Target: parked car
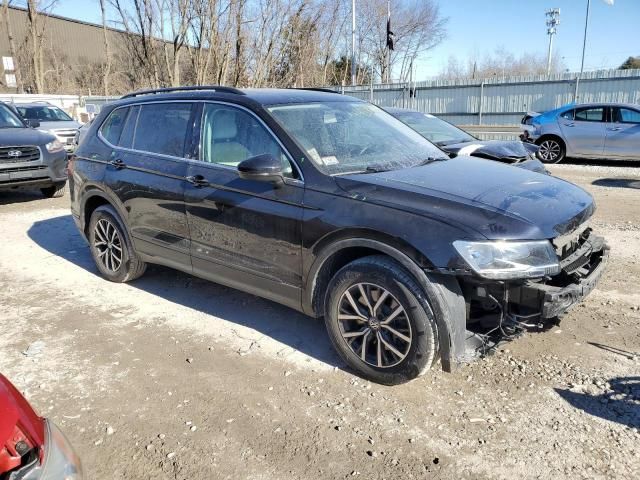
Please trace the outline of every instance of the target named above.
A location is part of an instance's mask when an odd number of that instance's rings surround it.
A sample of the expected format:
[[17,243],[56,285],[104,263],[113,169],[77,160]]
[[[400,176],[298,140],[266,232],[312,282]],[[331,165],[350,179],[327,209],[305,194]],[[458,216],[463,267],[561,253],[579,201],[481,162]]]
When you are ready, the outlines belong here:
[[385,110],[408,125],[447,153],[451,158],[460,155],[466,155],[499,161],[542,173],[546,173],[545,167],[536,157],[537,147],[530,143],[524,143],[520,141],[486,140],[480,140],[467,132],[431,114],[404,109],[390,107]]
[[54,423],[50,420],[39,417],[23,396],[4,376],[0,374],[0,480],[82,480],[82,470],[80,461],[66,438]]
[[640,160],[640,106],[634,104],[593,103],[589,104],[571,104],[537,115],[529,114],[523,118],[523,138],[540,146],[538,156],[544,163],[558,163],[566,157],[597,159],[603,158],[621,160]]
[[74,120],[62,109],[46,102],[37,102],[33,103],[27,103],[15,104],[16,109],[25,120],[39,122],[39,129],[54,134],[63,145],[65,149],[68,153],[72,153],[75,149],[75,145],[74,141],[76,133],[82,124]]
[[62,144],[55,136],[32,128],[38,126],[37,121],[31,121],[31,126],[27,125],[15,112],[9,105],[0,102],[0,190],[11,189],[21,187],[32,187],[39,188],[46,197],[59,197],[64,195],[67,177],[66,172],[67,157]]
[[505,333],[561,315],[594,287],[603,271],[608,249],[587,224],[595,209],[592,197],[581,188],[560,179],[492,161],[460,155],[452,159],[418,133],[378,107],[352,97],[317,91],[265,89],[240,90],[228,87],[185,87],[133,93],[103,108],[69,164],[72,216],[87,241],[99,273],[112,282],[127,282],[142,276],[148,263],[164,265],[281,303],[312,316],[323,317],[333,345],[351,367],[364,377],[385,384],[403,383],[426,371],[438,358],[446,371],[468,358],[465,340],[486,327]]
[[86,135],[90,126],[93,121],[93,119],[90,120],[84,124],[78,129],[74,138],[74,143],[76,149],[78,145],[79,145]]

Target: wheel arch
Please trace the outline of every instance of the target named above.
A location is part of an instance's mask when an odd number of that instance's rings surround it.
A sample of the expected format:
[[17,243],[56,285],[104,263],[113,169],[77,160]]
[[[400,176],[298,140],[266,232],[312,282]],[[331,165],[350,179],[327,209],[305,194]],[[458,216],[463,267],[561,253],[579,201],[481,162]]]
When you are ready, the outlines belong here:
[[128,227],[124,221],[126,212],[124,208],[118,200],[116,196],[108,192],[97,187],[90,187],[85,190],[80,207],[80,219],[82,231],[87,239],[88,235],[87,230],[89,226],[89,221],[93,212],[99,207],[104,205],[108,205],[115,209],[120,217],[120,224],[125,231],[130,234]]

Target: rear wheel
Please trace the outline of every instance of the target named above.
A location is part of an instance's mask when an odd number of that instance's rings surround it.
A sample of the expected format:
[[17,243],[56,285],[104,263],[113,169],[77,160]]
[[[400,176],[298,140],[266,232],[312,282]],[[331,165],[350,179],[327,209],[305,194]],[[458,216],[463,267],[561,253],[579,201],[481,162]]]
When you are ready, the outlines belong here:
[[48,198],[58,198],[63,197],[66,191],[66,182],[56,184],[49,187],[45,187],[40,189],[43,195]]
[[132,244],[116,212],[111,206],[104,205],[97,208],[91,216],[88,235],[92,256],[102,276],[111,281],[119,283],[127,282],[140,277],[146,269],[146,263],[140,260],[133,249]]
[[424,299],[424,294],[415,280],[403,268],[388,257],[380,256],[370,256],[355,261],[342,268],[330,282],[325,305],[325,322],[333,345],[346,362],[363,377],[375,382],[389,385],[403,383],[420,375],[430,367],[436,354],[437,337],[435,320],[431,312],[424,308],[419,299]]
[[537,154],[540,160],[544,163],[558,163],[564,159],[566,154],[566,148],[564,144],[560,139],[553,137],[545,137],[539,143],[539,148]]

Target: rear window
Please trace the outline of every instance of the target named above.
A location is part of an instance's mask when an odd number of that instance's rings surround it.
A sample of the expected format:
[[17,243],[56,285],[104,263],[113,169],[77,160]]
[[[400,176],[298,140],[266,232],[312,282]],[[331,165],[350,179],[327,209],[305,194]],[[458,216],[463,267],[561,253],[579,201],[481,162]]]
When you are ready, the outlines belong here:
[[597,108],[584,108],[575,110],[575,121],[587,121],[602,122],[603,118],[604,108],[599,107]]
[[141,105],[134,137],[133,148],[142,151],[178,157],[184,156],[185,144],[192,107],[192,103],[161,103]]
[[129,108],[118,108],[112,112],[102,126],[100,132],[106,141],[113,145],[119,145],[120,138],[125,122]]

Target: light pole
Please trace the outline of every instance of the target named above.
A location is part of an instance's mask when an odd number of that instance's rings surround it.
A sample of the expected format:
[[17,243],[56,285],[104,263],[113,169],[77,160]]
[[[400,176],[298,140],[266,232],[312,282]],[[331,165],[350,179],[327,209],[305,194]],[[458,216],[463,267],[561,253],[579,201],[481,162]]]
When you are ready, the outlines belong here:
[[356,85],[356,23],[355,0],[352,0],[352,24],[351,41],[352,45],[351,65],[351,85]]
[[551,72],[551,64],[552,54],[553,38],[557,31],[557,27],[560,23],[559,17],[560,15],[560,8],[554,8],[549,10],[544,13],[548,18],[546,22],[547,28],[547,33],[549,36],[548,59],[547,60],[547,76],[549,76]]
[[587,0],[587,4],[584,29],[583,44],[581,60],[581,67],[580,72],[576,80],[574,96],[574,103],[577,102],[578,96],[579,87],[579,83],[583,73],[584,67],[584,62],[586,47],[587,36],[589,15],[590,11],[590,5],[591,1]]

